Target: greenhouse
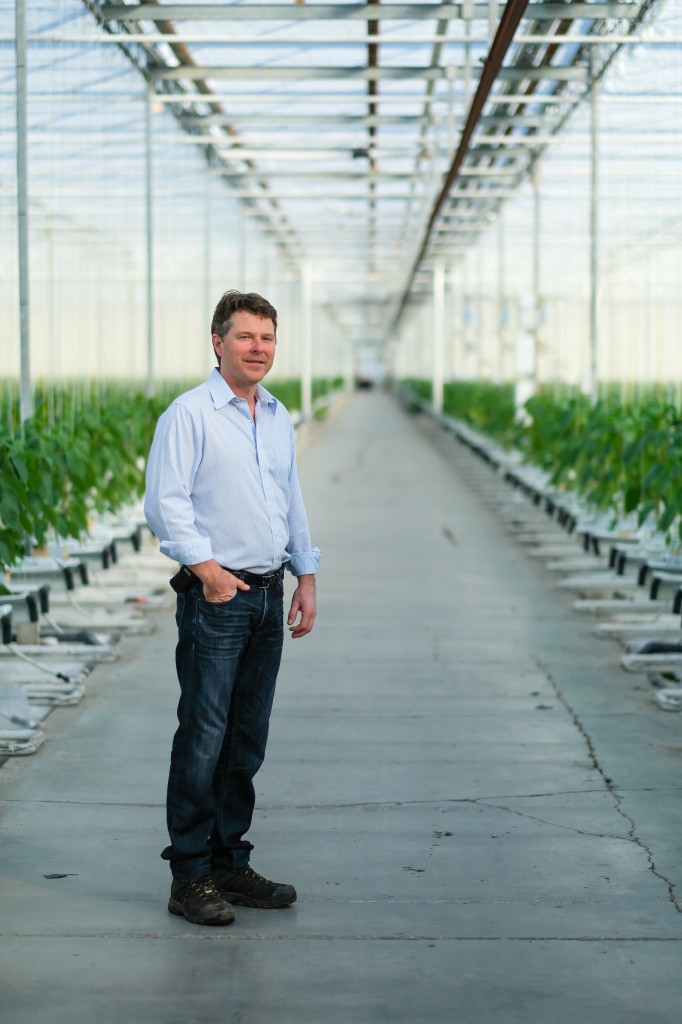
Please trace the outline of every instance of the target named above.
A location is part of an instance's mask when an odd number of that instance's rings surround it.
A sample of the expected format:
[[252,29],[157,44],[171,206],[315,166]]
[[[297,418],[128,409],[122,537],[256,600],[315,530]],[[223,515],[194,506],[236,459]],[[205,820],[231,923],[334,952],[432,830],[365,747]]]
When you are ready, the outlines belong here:
[[[327,1024],[585,1022],[678,1024],[682,644],[682,0],[328,0],[5,0],[0,5],[0,305],[0,804],[6,848],[0,941],[10,983],[0,1002],[7,1024],[193,1020]],[[313,628],[301,581],[320,574],[313,636],[284,650],[267,756],[254,793],[258,868],[297,881],[296,906],[237,898],[237,922],[195,919],[168,890],[163,811],[183,646],[176,643],[189,597],[167,585],[181,564],[198,605],[225,604],[204,564],[231,575],[235,561],[210,554],[199,483],[205,459],[223,500],[215,531],[256,537],[264,508],[275,558],[243,557],[233,575],[254,595],[283,580],[294,638]],[[230,444],[214,464],[195,421],[184,442],[191,481],[174,494],[190,508],[195,558],[166,529],[164,423],[208,389],[218,410],[216,380],[247,418],[260,507],[235,484]],[[247,297],[223,323],[218,300],[232,289]],[[288,542],[278,550],[276,504],[285,495]],[[236,355],[235,315],[248,335],[249,356]],[[266,435],[265,397],[282,433]],[[224,736],[236,734],[234,695]],[[255,875],[270,895],[283,886]]]

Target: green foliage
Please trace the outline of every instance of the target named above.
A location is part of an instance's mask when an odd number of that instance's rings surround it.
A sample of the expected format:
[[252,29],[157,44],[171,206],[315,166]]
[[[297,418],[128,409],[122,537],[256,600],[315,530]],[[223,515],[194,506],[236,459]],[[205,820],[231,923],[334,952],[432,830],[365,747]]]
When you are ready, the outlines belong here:
[[[444,407],[446,414],[469,423],[473,428],[502,444],[520,449],[529,462],[546,470],[554,486],[575,491],[590,508],[613,513],[614,517],[634,516],[639,526],[647,522],[673,540],[682,540],[682,414],[669,386],[636,387],[626,384],[613,384],[603,387],[599,399],[594,403],[576,387],[560,386],[542,388],[525,404],[526,417],[515,418],[513,384],[498,385],[476,381],[456,381],[445,384]],[[404,381],[421,398],[431,401],[431,384],[427,381]]]
[[264,384],[269,392],[276,398],[291,412],[301,409],[301,387],[300,380],[292,380],[272,381],[265,381]]
[[[514,385],[510,383],[496,384],[481,380],[467,381],[449,381],[444,385],[443,402],[443,410],[445,414],[468,424],[478,431],[487,435],[507,448],[517,441],[518,429],[515,418],[515,408]],[[432,384],[430,380],[410,378],[400,382],[408,389],[425,402],[432,402]]]
[[[139,384],[84,380],[59,385],[38,383],[34,392],[35,414],[21,430],[18,389],[15,381],[5,381],[0,392],[0,568],[8,568],[24,555],[27,545],[42,545],[50,535],[77,539],[86,533],[91,514],[114,512],[143,495],[145,463],[158,417],[177,395],[195,385],[195,381],[161,382],[153,399],[145,395]],[[268,389],[290,410],[301,408],[300,380],[267,382]],[[313,384],[314,398],[342,385],[342,378],[317,380]]]
[[183,386],[168,384],[161,395],[149,399],[137,385],[99,385],[79,382],[78,386],[46,387],[39,385],[34,395],[35,413],[20,432],[16,394],[3,405],[0,432],[0,567],[12,566],[25,552],[27,543],[42,545],[51,533],[63,537],[81,537],[87,530],[89,516],[94,512],[114,512],[143,494],[145,460],[158,416]]
[[[275,397],[291,412],[300,411],[302,403],[301,379],[287,379],[285,380],[266,380],[264,383],[268,391]],[[343,376],[334,378],[313,378],[311,390],[313,402],[318,399],[342,387],[345,382]]]
[[432,381],[418,378],[409,378],[402,381],[402,385],[415,394],[419,398],[427,402],[431,402],[433,394],[432,385]]
[[678,407],[660,391],[651,391],[632,401],[623,401],[616,389],[611,389],[593,405],[587,396],[576,393],[569,397],[558,397],[549,390],[542,391],[529,400],[526,407],[531,419],[523,434],[522,447],[529,460],[551,471],[553,483],[576,490],[585,501],[596,509],[614,512],[614,516],[635,515],[639,526],[648,520],[669,536],[673,530],[682,538],[682,485],[679,472],[682,456],[682,421]]
[[508,447],[515,443],[518,432],[515,415],[515,404],[514,387],[512,383],[497,384],[481,380],[475,381],[451,381],[444,385],[443,408],[445,413],[453,418],[463,420],[477,430],[489,436],[501,444]]

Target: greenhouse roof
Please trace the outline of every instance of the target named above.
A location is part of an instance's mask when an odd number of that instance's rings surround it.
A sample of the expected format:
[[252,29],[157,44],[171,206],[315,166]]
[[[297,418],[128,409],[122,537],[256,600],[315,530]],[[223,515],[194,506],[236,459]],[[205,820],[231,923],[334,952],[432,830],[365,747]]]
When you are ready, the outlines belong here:
[[[584,169],[590,143],[589,104],[593,82],[603,82],[604,111],[600,162],[619,161],[618,187],[625,187],[624,161],[635,175],[642,129],[629,127],[630,108],[617,102],[666,96],[670,102],[653,105],[643,127],[662,149],[657,173],[666,176],[666,156],[677,159],[680,79],[675,37],[676,8],[669,2],[663,30],[649,14],[659,6],[640,2],[480,3],[235,2],[99,2],[92,0],[29,3],[32,184],[36,216],[51,205],[49,191],[60,193],[60,217],[82,224],[84,210],[102,200],[78,182],[69,185],[69,161],[104,163],[115,193],[129,192],[131,208],[144,219],[143,167],[146,145],[139,97],[148,97],[152,138],[163,141],[178,157],[155,167],[157,215],[167,219],[181,205],[199,200],[201,189],[188,171],[187,151],[199,154],[214,184],[244,205],[287,265],[310,265],[321,296],[339,306],[380,309],[384,324],[395,322],[410,297],[429,287],[434,266],[470,252],[509,200],[522,197],[541,156],[556,170],[551,187],[559,215],[584,186],[571,175],[573,159]],[[6,84],[0,111],[4,131],[13,130],[11,88]],[[637,76],[609,75],[615,58],[623,48]],[[6,43],[12,35],[11,15],[4,13],[0,25]],[[1,76],[11,82],[10,52],[6,47]],[[55,187],[55,160],[65,168],[65,178]],[[672,168],[662,192],[678,188]]]

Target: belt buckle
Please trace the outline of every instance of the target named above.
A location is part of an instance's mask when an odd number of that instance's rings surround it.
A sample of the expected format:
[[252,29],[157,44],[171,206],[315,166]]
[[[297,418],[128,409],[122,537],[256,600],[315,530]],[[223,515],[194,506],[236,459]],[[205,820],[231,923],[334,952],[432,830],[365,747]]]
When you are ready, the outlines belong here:
[[281,568],[261,577],[263,581],[259,588],[268,589],[277,583],[281,575]]

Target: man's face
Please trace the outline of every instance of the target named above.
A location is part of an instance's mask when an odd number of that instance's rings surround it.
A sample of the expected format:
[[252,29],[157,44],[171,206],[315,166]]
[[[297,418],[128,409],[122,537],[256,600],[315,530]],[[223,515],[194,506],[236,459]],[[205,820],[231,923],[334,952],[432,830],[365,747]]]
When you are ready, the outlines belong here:
[[215,352],[220,358],[220,372],[235,394],[244,397],[243,392],[251,392],[269,371],[273,365],[276,345],[275,328],[271,320],[259,317],[247,311],[239,310],[233,316],[231,326],[223,340],[213,333],[212,339]]

